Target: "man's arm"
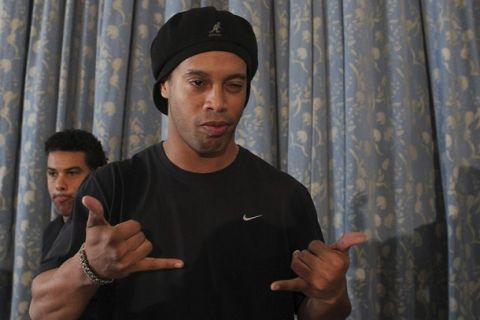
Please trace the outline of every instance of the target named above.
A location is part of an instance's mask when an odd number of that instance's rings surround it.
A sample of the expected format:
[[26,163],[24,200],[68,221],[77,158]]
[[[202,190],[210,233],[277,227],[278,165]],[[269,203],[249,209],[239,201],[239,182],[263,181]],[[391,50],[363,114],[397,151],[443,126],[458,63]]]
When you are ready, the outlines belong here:
[[[91,269],[100,279],[121,279],[132,273],[142,271],[175,268],[183,268],[183,261],[176,259],[147,258],[152,249],[152,244],[145,237],[138,222],[131,220],[112,226],[105,220],[101,203],[93,197],[85,196],[82,200],[84,206],[90,209],[86,229],[86,237],[84,249],[88,260],[88,264]],[[93,283],[83,269],[78,251],[74,256],[65,261],[59,268],[44,272],[35,277],[32,284],[32,299],[29,312],[32,319],[73,319],[79,317],[98,288],[98,284]]]
[[79,255],[78,253],[64,262],[59,268],[49,270],[40,274],[33,279],[32,286],[32,298],[29,312],[32,320],[39,319],[73,319],[79,317],[98,288],[99,286],[90,281],[81,268]]
[[322,242],[317,240],[313,241],[309,244],[308,249],[294,252],[291,267],[298,277],[293,279],[287,280],[275,281],[271,286],[272,291],[281,290],[302,292],[306,297],[302,303],[299,310],[299,319],[303,320],[334,319],[344,319],[351,313],[351,305],[348,296],[346,282],[346,274],[349,264],[349,260],[348,251],[351,246],[360,244],[366,241],[366,236],[362,233],[357,232],[347,234],[331,245],[327,245]]

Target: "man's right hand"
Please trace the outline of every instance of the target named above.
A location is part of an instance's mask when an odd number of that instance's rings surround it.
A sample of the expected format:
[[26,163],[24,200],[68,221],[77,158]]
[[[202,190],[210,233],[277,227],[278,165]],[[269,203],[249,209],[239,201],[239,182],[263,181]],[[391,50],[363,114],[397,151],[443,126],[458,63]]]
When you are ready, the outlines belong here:
[[102,204],[96,198],[89,196],[83,196],[82,201],[83,205],[89,210],[89,214],[87,222],[86,231],[85,250],[89,264],[93,271],[100,277],[104,279],[118,279],[123,278],[134,272],[163,269],[183,268],[183,261],[178,259],[156,258],[147,257],[152,249],[152,244],[145,236],[141,230],[141,224],[134,220],[129,220],[118,224],[114,226],[110,225],[104,216]]

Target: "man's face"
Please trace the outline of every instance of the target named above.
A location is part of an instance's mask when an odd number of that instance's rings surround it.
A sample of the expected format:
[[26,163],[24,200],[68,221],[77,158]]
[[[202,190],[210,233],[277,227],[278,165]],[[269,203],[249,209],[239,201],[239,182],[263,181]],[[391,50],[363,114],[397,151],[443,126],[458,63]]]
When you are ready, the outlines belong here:
[[176,67],[167,81],[162,84],[161,89],[162,96],[168,99],[169,107],[169,118],[168,139],[174,143],[177,148],[187,148],[203,156],[214,156],[223,152],[234,144],[234,133],[243,111],[246,100],[246,64],[243,59],[233,53],[221,51],[210,51],[189,57]]
[[75,195],[80,185],[84,179],[91,171],[86,163],[85,152],[55,151],[48,153],[47,166],[47,176],[48,188],[56,213],[64,217],[64,221],[70,215],[72,208]]

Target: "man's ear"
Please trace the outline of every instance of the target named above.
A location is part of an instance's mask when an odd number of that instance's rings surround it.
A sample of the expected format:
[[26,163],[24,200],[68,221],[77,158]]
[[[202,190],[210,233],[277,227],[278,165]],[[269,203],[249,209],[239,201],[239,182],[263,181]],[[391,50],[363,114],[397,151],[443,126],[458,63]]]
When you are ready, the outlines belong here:
[[168,79],[160,83],[161,96],[166,99],[168,99],[169,93]]

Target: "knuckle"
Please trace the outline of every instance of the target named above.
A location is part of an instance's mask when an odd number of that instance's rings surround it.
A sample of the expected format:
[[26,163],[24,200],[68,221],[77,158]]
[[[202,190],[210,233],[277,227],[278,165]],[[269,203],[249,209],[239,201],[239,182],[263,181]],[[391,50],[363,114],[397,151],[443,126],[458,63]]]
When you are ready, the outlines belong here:
[[146,238],[143,232],[141,232],[136,235],[138,239],[137,240],[141,243],[143,243],[146,239]]
[[132,219],[127,221],[129,225],[129,227],[130,227],[135,230],[141,230],[141,226],[140,222],[139,222],[135,220]]
[[125,254],[125,250],[123,245],[122,244],[118,244],[114,245],[108,244],[110,245],[106,245],[102,251],[107,263],[116,263],[120,261],[124,255]]
[[109,245],[113,243],[115,241],[114,232],[102,232],[101,237],[101,241],[107,245]]
[[329,273],[322,282],[326,287],[327,285],[327,287],[332,285],[335,284],[336,280],[336,276],[333,274]]
[[122,251],[120,247],[114,247],[111,252],[111,258],[116,261],[119,261],[123,255],[123,249]]
[[128,265],[123,261],[116,261],[113,265],[113,269],[117,272],[121,272],[125,271],[128,267]]
[[312,284],[312,285],[315,289],[319,290],[325,287],[328,282],[329,281],[325,281],[322,279],[315,279],[311,282]]
[[291,264],[290,262],[290,266],[292,270],[296,270],[298,268],[299,264],[298,260],[296,259],[292,259]]
[[143,244],[145,252],[147,253],[145,254],[149,254],[153,249],[153,246],[151,242],[148,240],[144,240]]
[[324,278],[324,286],[327,287],[337,287],[344,277],[344,275],[340,272],[330,272],[332,273],[327,273],[327,274]]
[[172,268],[174,265],[174,261],[167,259],[168,260],[164,260],[163,265],[163,267],[168,268]]
[[308,246],[308,250],[310,251],[314,251],[318,249],[321,244],[321,241],[319,240],[314,240],[310,242]]
[[304,249],[304,250],[299,251],[296,257],[297,260],[301,260],[306,258],[304,257],[308,257],[309,254],[310,256],[310,251],[308,249]]
[[344,264],[344,260],[339,257],[337,256],[339,255],[335,255],[331,257],[330,261],[330,265],[331,265],[333,269],[343,269],[345,262]]
[[331,261],[331,265],[333,269],[338,270],[339,273],[343,273],[344,272],[348,269],[349,263],[349,258],[343,254],[341,253],[333,256],[330,261]]

